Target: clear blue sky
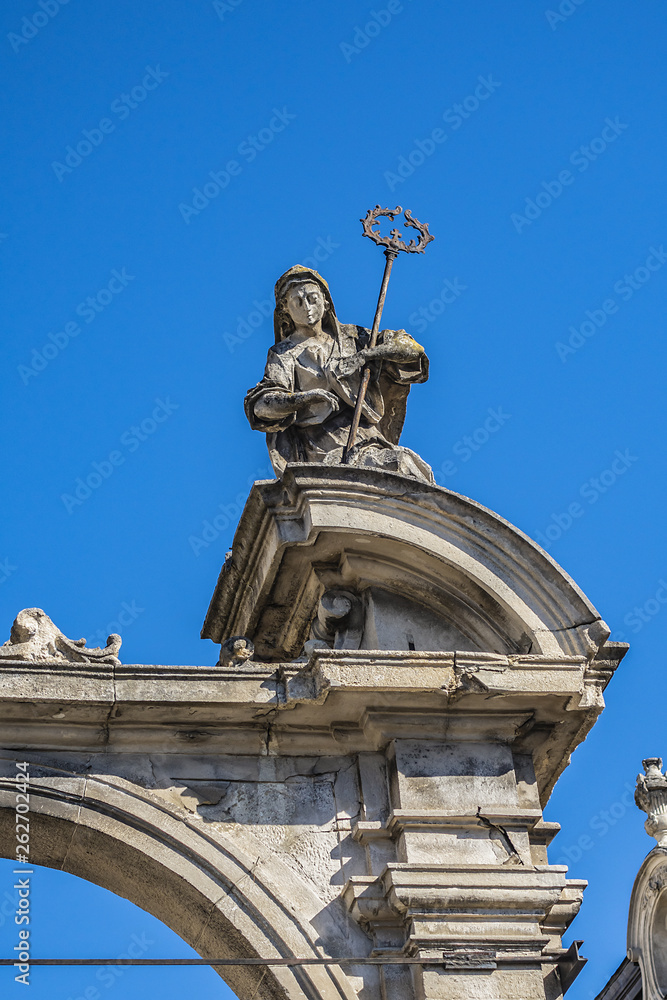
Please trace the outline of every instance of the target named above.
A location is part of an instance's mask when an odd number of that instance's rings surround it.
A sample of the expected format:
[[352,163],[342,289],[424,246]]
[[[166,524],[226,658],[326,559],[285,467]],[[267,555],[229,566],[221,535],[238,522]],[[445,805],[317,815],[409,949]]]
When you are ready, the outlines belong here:
[[[359,217],[376,202],[407,205],[437,236],[423,257],[398,260],[389,292],[384,324],[409,328],[431,354],[431,380],[413,389],[403,441],[432,463],[441,484],[477,499],[543,542],[632,649],[608,691],[608,709],[560,782],[546,813],[564,825],[551,854],[591,883],[571,937],[584,938],[589,965],[569,994],[575,1000],[594,996],[623,957],[627,906],[633,878],[651,843],[628,793],[643,756],[667,753],[663,632],[666,619],[665,434],[665,12],[661,5],[604,0],[558,3],[420,0],[308,2],[125,0],[108,2],[9,0],[0,13],[1,70],[6,122],[0,250],[5,278],[2,389],[5,484],[0,542],[0,642],[21,607],[41,606],[67,635],[103,639],[109,630],[123,632],[123,662],[214,663],[217,649],[197,636],[249,482],[267,475],[265,440],[248,428],[241,406],[245,390],[260,377],[273,328],[262,314],[278,274],[317,253],[342,320],[370,325],[383,261],[380,250],[361,238]],[[172,933],[130,904],[69,876],[44,870],[36,878],[35,940],[42,954],[121,953],[136,933],[149,935],[153,957],[188,953]],[[117,993],[129,998],[153,991],[168,1000],[186,988],[216,998],[226,990],[210,969],[197,972],[126,972]],[[90,972],[36,970],[31,997],[76,997],[96,980]],[[490,408],[504,415],[494,434],[483,431]],[[13,943],[13,928],[0,926],[2,953]],[[10,886],[9,870],[0,865],[0,899]],[[20,991],[2,971],[3,997]]]

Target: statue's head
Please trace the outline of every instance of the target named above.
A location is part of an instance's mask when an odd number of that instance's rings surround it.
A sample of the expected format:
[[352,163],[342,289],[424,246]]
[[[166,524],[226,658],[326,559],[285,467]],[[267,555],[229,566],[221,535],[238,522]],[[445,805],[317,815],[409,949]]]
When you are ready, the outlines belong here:
[[337,333],[338,327],[335,311],[327,283],[316,271],[296,264],[278,279],[275,289],[276,304],[274,316],[276,343],[291,335],[296,326],[315,326],[321,319],[323,329],[334,337]]
[[321,288],[316,282],[297,280],[288,286],[285,293],[285,300],[286,310],[296,325],[312,327],[322,320],[325,310],[326,302]]

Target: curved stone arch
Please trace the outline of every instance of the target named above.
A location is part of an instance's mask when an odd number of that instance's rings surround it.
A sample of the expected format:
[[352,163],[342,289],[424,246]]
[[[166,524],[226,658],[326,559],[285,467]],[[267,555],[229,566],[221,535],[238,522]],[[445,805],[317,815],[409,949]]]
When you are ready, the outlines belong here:
[[661,1000],[667,993],[667,848],[656,847],[645,859],[634,883],[629,910],[627,945],[628,958],[640,966],[644,1000]]
[[[260,845],[249,854],[233,838],[207,832],[202,821],[162,798],[121,778],[80,777],[46,774],[42,765],[31,765],[30,862],[69,872],[124,897],[161,920],[205,958],[328,957],[307,915],[323,906],[308,885]],[[291,968],[262,966],[219,967],[215,969],[241,1000],[358,1000],[356,991],[339,965]],[[13,779],[7,776],[0,778],[0,857],[14,858],[15,789]]]
[[[494,632],[506,645],[495,652],[519,652],[525,636],[533,653],[556,656],[564,654],[592,658],[607,640],[610,631],[594,607],[565,571],[530,538],[499,515],[463,495],[377,470],[295,464],[288,467],[281,481],[255,483],[237,530],[231,556],[224,566],[201,635],[219,642],[227,635],[250,635],[267,660],[297,656],[305,635],[303,624],[312,620],[319,587],[308,579],[309,569],[326,561],[328,555],[352,549],[352,559],[360,557],[360,547],[366,545],[366,572],[361,575],[365,584],[373,582],[373,562],[380,581],[390,546],[395,593],[411,592],[418,577],[423,585],[422,603],[439,602],[444,608],[455,603],[479,621],[479,634]],[[471,620],[452,621],[470,636]]]

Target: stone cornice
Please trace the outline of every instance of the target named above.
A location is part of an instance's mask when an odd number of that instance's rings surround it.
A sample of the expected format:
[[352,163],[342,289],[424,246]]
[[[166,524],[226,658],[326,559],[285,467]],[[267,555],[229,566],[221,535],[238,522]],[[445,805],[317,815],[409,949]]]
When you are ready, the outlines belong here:
[[532,753],[543,801],[570,755],[594,722],[602,706],[599,679],[584,657],[388,651],[315,650],[309,663],[251,664],[232,669],[204,666],[75,664],[58,661],[9,661],[0,664],[0,714],[5,746],[25,745],[27,729],[34,747],[81,747],[131,750],[135,746],[213,753],[332,753],[379,750],[394,738],[445,740],[501,739],[519,752]]

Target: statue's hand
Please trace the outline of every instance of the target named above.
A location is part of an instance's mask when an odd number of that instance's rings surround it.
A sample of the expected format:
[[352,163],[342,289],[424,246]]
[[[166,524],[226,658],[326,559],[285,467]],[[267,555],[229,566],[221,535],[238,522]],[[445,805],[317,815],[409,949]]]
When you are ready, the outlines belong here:
[[370,356],[396,362],[409,362],[418,360],[425,353],[423,347],[418,343],[405,330],[401,329],[396,331],[390,330],[381,331],[380,337],[381,341],[380,345],[369,352]]
[[293,392],[278,390],[265,393],[255,404],[255,415],[261,419],[269,421],[280,419],[291,414],[296,414],[297,422],[318,422],[339,409],[339,400],[333,393],[319,389],[314,389],[309,391],[299,392]]
[[320,424],[330,416],[338,411],[340,404],[339,398],[329,391],[317,389],[294,393],[293,397],[296,413],[296,425],[305,426]]
[[336,396],[332,393],[326,390],[320,389],[313,389],[294,393],[292,399],[296,412],[315,406],[327,405],[335,409],[338,408],[339,402]]
[[338,374],[344,377],[350,376],[365,366],[367,358],[367,352],[363,350],[342,359],[338,362]]
[[370,362],[380,362],[384,360],[395,362],[412,362],[418,360],[424,353],[423,347],[419,344],[404,330],[393,331],[385,330],[380,334],[381,343],[374,347],[365,349],[342,359],[338,362],[338,374],[344,377],[352,375]]

